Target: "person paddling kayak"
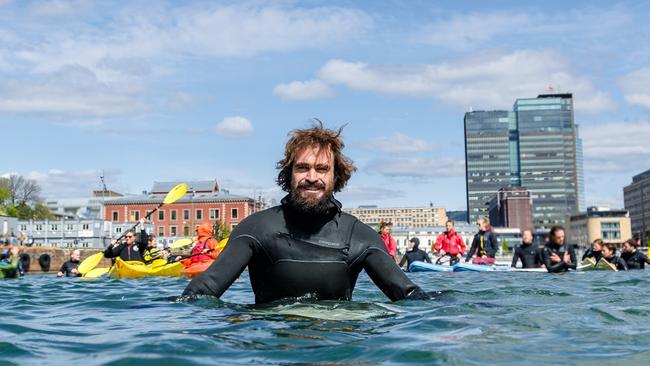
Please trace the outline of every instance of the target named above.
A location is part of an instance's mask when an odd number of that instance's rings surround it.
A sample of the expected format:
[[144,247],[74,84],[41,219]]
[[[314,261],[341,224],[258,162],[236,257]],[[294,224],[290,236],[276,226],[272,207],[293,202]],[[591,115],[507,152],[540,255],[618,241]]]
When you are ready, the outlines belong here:
[[214,260],[219,254],[217,247],[219,243],[212,235],[212,225],[207,222],[197,225],[195,230],[197,237],[197,241],[191,252],[190,256],[186,259],[183,259],[182,262],[185,266],[189,266],[194,263],[205,262]]
[[145,230],[145,221],[143,217],[139,221],[141,229],[140,233],[136,235],[135,231],[133,230],[128,231],[125,236],[125,242],[118,243],[114,239],[104,252],[104,256],[107,258],[114,258],[119,257],[125,261],[135,261],[146,262],[143,256],[147,247],[147,234]]
[[238,224],[230,235],[229,243],[209,268],[190,282],[182,296],[188,299],[200,294],[220,297],[247,266],[256,303],[265,303],[285,298],[310,298],[320,300],[350,300],[359,274],[363,269],[390,300],[413,299],[428,299],[429,295],[424,292],[407,277],[389,254],[379,234],[353,216],[342,211],[341,204],[333,195],[344,187],[356,168],[342,152],[344,145],[339,131],[326,130],[322,125],[292,131],[286,145],[284,158],[277,163],[279,171],[277,182],[288,194],[282,200],[280,205],[251,215]]

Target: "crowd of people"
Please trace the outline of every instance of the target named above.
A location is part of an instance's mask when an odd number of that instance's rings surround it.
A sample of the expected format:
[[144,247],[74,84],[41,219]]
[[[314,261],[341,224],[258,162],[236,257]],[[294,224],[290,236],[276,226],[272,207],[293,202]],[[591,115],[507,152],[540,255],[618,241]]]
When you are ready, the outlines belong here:
[[[532,229],[526,229],[522,231],[522,243],[516,247],[512,258],[511,267],[515,269],[520,261],[522,268],[546,268],[548,272],[554,273],[575,270],[583,263],[590,263],[595,264],[603,260],[617,270],[644,269],[646,264],[650,264],[650,260],[646,254],[638,248],[638,244],[631,238],[622,244],[621,253],[617,255],[617,246],[612,243],[605,243],[600,239],[596,239],[584,254],[580,263],[577,259],[574,247],[565,243],[565,229],[561,226],[553,226],[549,232],[548,239],[542,246],[534,245],[534,238]],[[437,256],[437,264],[449,263],[451,265],[457,263],[464,257],[466,262],[489,265],[494,264],[498,248],[497,237],[491,229],[488,218],[477,219],[478,233],[474,236],[469,251],[461,235],[454,230],[454,221],[450,220],[446,221],[446,231],[440,234],[432,246],[431,254]],[[407,251],[399,262],[399,266],[408,268],[412,262],[417,261],[432,262],[429,254],[419,248],[420,240],[416,237],[411,237],[408,242]],[[395,240],[390,234],[390,223],[381,223],[381,236],[389,251],[396,246]],[[588,258],[593,258],[593,262],[585,262]]]

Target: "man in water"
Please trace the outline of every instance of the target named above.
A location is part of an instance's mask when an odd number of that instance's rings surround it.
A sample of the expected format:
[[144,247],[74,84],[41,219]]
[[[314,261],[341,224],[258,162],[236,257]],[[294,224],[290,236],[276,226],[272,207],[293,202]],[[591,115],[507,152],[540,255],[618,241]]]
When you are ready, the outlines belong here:
[[522,268],[538,268],[542,265],[539,250],[533,243],[533,237],[532,230],[526,228],[522,233],[522,244],[517,247],[514,254],[511,265],[512,269],[516,267],[518,260],[521,260]]
[[550,231],[549,236],[549,240],[546,244],[541,253],[542,262],[546,267],[547,271],[553,273],[565,272],[571,269],[575,270],[577,267],[576,256],[572,247],[568,246],[564,243],[565,237],[565,229],[561,226],[553,226]]
[[419,248],[420,240],[416,237],[411,237],[408,243],[408,250],[406,254],[402,258],[399,264],[400,269],[404,265],[405,261],[408,269],[413,261],[421,261],[431,263],[429,256],[426,252],[420,249]]
[[621,257],[626,263],[628,269],[644,269],[646,264],[650,264],[650,260],[646,254],[639,250],[638,250],[636,242],[632,239],[630,239],[625,242],[624,241]]
[[449,219],[446,223],[446,231],[442,233],[437,237],[434,249],[441,258],[446,255],[450,257],[450,266],[460,261],[460,259],[466,250],[466,246],[461,235],[454,231],[454,221]]
[[76,249],[72,251],[70,256],[70,260],[63,263],[57,275],[59,277],[65,276],[68,277],[72,276],[77,277],[83,276],[78,270],[78,267],[80,263],[80,259],[81,255],[80,250]]
[[219,298],[247,266],[256,303],[264,303],[286,298],[310,298],[320,300],[350,300],[359,274],[364,269],[376,285],[393,301],[404,299],[428,299],[428,295],[406,277],[389,254],[378,233],[352,216],[341,211],[341,203],[332,196],[344,187],[356,168],[342,152],[344,145],[339,131],[324,129],[321,123],[310,128],[293,130],[285,147],[284,158],[276,164],[279,171],[277,182],[288,194],[281,200],[281,205],[253,214],[241,222],[231,233],[228,245],[207,270],[191,281],[182,296],[211,295]]

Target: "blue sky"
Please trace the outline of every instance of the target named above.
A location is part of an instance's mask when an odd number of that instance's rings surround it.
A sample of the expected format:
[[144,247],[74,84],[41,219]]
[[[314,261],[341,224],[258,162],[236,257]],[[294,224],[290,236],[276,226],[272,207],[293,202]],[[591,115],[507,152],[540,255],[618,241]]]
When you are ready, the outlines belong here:
[[417,206],[433,203],[451,210],[465,209],[463,114],[470,109],[510,109],[517,97],[532,97],[550,90],[574,93],[577,120],[585,145],[586,203],[622,207],[622,189],[634,175],[650,168],[650,3],[644,2],[579,1],[536,4],[523,2],[333,1],[170,2],[30,1],[0,0],[0,123],[4,139],[0,175],[16,173],[39,180],[47,197],[83,196],[98,188],[100,171],[104,171],[109,189],[135,193],[149,189],[154,181],[216,178],[233,193],[279,198],[283,195],[273,181],[289,130],[307,126],[315,116],[332,128],[347,123],[344,133],[348,154],[360,168],[339,197],[348,208],[362,204]]

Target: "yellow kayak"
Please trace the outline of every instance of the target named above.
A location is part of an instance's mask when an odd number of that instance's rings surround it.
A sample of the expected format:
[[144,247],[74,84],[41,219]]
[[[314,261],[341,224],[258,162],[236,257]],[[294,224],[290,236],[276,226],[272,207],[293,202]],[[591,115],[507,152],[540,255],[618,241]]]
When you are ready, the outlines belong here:
[[95,268],[89,271],[81,277],[83,278],[92,279],[100,277],[109,272],[109,268],[103,267],[101,268]]
[[151,265],[146,265],[142,262],[136,261],[124,261],[120,258],[117,258],[114,265],[109,272],[109,276],[112,278],[141,278],[155,276],[180,276],[181,272],[184,268],[183,264],[179,262],[167,264],[166,260],[155,260]]

